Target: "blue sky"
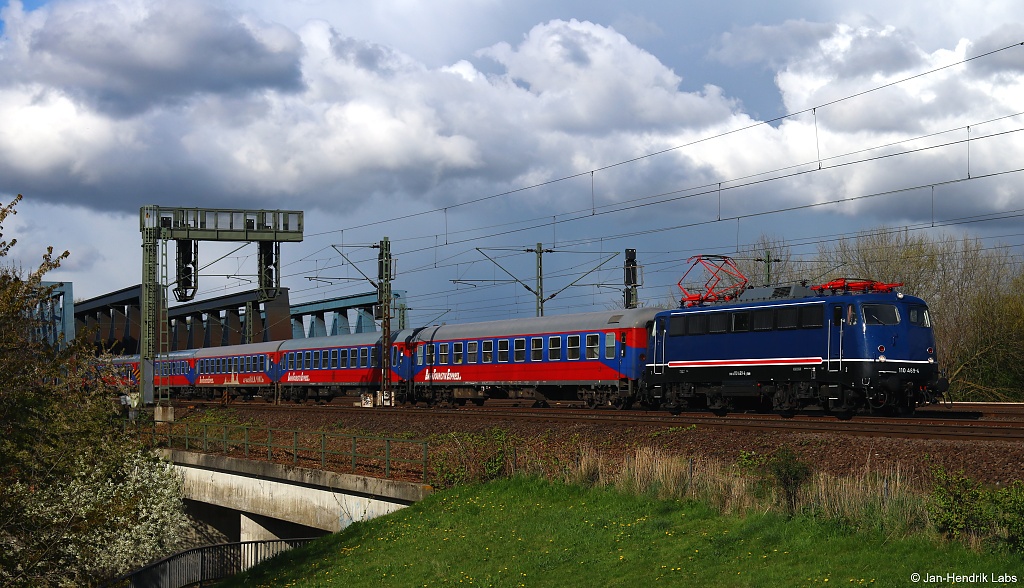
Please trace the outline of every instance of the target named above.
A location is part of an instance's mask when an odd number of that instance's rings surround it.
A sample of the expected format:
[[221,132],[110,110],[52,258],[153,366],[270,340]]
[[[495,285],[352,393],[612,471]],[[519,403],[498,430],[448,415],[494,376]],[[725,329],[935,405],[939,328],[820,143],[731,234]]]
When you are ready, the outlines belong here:
[[[93,297],[140,281],[138,210],[143,205],[302,209],[307,214],[306,242],[283,247],[285,281],[296,303],[366,291],[334,249],[344,245],[350,259],[368,261],[376,254],[360,247],[389,236],[399,263],[395,289],[409,290],[414,322],[459,321],[531,315],[534,302],[521,286],[500,283],[504,275],[479,248],[525,279],[533,279],[535,257],[522,251],[539,243],[559,251],[545,257],[546,291],[558,290],[613,253],[635,247],[645,268],[644,301],[657,304],[669,297],[691,254],[736,252],[765,235],[800,244],[796,253],[811,254],[819,241],[877,226],[929,227],[929,232],[964,232],[1018,247],[1013,211],[1024,209],[1021,177],[1024,47],[1024,23],[1014,2],[904,2],[656,2],[440,0],[436,2],[279,0],[216,1],[60,0],[0,3],[0,198],[27,197],[3,231],[19,240],[14,261],[30,266],[47,244],[73,253],[53,278],[73,281],[77,297]],[[253,246],[202,245],[201,297],[247,289],[255,258]],[[548,303],[551,313],[606,308],[618,302],[621,257]],[[992,219],[965,225],[961,219],[979,215]]]

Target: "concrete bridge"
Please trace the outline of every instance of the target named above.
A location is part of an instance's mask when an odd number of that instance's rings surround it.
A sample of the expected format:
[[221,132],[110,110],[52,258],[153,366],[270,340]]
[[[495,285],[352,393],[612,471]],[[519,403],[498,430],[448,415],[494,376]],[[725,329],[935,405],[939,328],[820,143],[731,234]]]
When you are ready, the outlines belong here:
[[188,512],[200,521],[208,523],[229,541],[245,541],[319,536],[339,531],[356,521],[368,520],[403,508],[426,497],[433,490],[426,484],[381,479],[207,454],[161,449],[157,453],[172,463],[184,476],[184,496]]

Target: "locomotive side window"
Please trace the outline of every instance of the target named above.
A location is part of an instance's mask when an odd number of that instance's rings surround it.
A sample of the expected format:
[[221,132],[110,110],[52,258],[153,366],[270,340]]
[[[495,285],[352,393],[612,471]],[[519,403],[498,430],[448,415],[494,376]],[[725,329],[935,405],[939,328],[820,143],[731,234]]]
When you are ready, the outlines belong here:
[[472,341],[467,343],[467,363],[474,364],[477,362],[478,342]]
[[732,332],[746,332],[750,330],[750,313],[745,311],[739,311],[731,314],[732,323],[731,328]]
[[705,334],[707,331],[707,315],[703,314],[694,314],[688,316],[686,322],[686,329],[687,335],[696,335]]
[[535,337],[531,339],[531,361],[543,361],[543,338],[539,337]]
[[686,315],[671,315],[669,319],[668,336],[682,336],[686,334]]
[[525,361],[526,357],[526,338],[518,338],[514,340],[514,361],[519,362]]
[[487,340],[489,341],[483,341],[482,346],[482,363],[493,363],[493,341]]
[[895,325],[899,323],[899,314],[895,305],[883,304],[864,304],[863,307],[866,325]]
[[453,352],[453,364],[463,364],[463,354],[464,344],[461,342],[457,342],[452,344]]
[[910,306],[908,309],[908,318],[910,323],[916,326],[930,328],[931,326],[929,313],[927,307],[921,306]]
[[757,310],[752,312],[751,320],[753,331],[770,331],[773,327],[774,312],[770,309],[765,309],[761,310]]
[[586,359],[599,359],[599,334],[586,334]]
[[814,306],[807,306],[800,308],[800,324],[801,328],[819,328],[824,326],[824,307],[820,305],[816,305]]
[[580,357],[580,335],[569,335],[567,338],[567,360],[578,360]]
[[548,356],[548,360],[556,361],[561,359],[561,338],[557,336],[549,337]]
[[777,310],[777,329],[794,329],[798,327],[799,323],[799,308],[795,307],[784,307]]
[[507,339],[498,340],[498,362],[509,362],[509,342]]
[[729,319],[729,314],[724,312],[720,312],[716,313],[713,313],[708,316],[708,332],[714,334],[726,333],[728,331]]

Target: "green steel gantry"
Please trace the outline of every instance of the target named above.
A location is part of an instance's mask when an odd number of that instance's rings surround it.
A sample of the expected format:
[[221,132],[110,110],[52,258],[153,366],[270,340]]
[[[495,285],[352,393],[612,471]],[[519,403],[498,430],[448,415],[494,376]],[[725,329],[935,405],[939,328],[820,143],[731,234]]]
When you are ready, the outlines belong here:
[[[258,246],[258,285],[260,302],[275,298],[280,288],[280,242],[301,242],[303,238],[303,215],[302,211],[218,209],[148,206],[140,208],[140,229],[143,240],[139,390],[140,398],[145,404],[168,404],[169,392],[161,376],[154,396],[154,363],[158,356],[169,353],[169,336],[167,292],[169,285],[167,241],[176,240],[176,272],[174,295],[179,302],[191,300],[195,295],[198,284],[198,241],[256,242]],[[247,307],[247,331],[251,333],[254,307]]]

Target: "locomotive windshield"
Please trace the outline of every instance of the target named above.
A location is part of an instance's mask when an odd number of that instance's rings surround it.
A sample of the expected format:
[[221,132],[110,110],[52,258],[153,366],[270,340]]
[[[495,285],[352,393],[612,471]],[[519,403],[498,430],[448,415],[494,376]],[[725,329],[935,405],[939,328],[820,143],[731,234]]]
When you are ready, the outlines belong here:
[[864,304],[863,309],[866,325],[898,325],[900,320],[898,309],[895,305],[885,304]]

